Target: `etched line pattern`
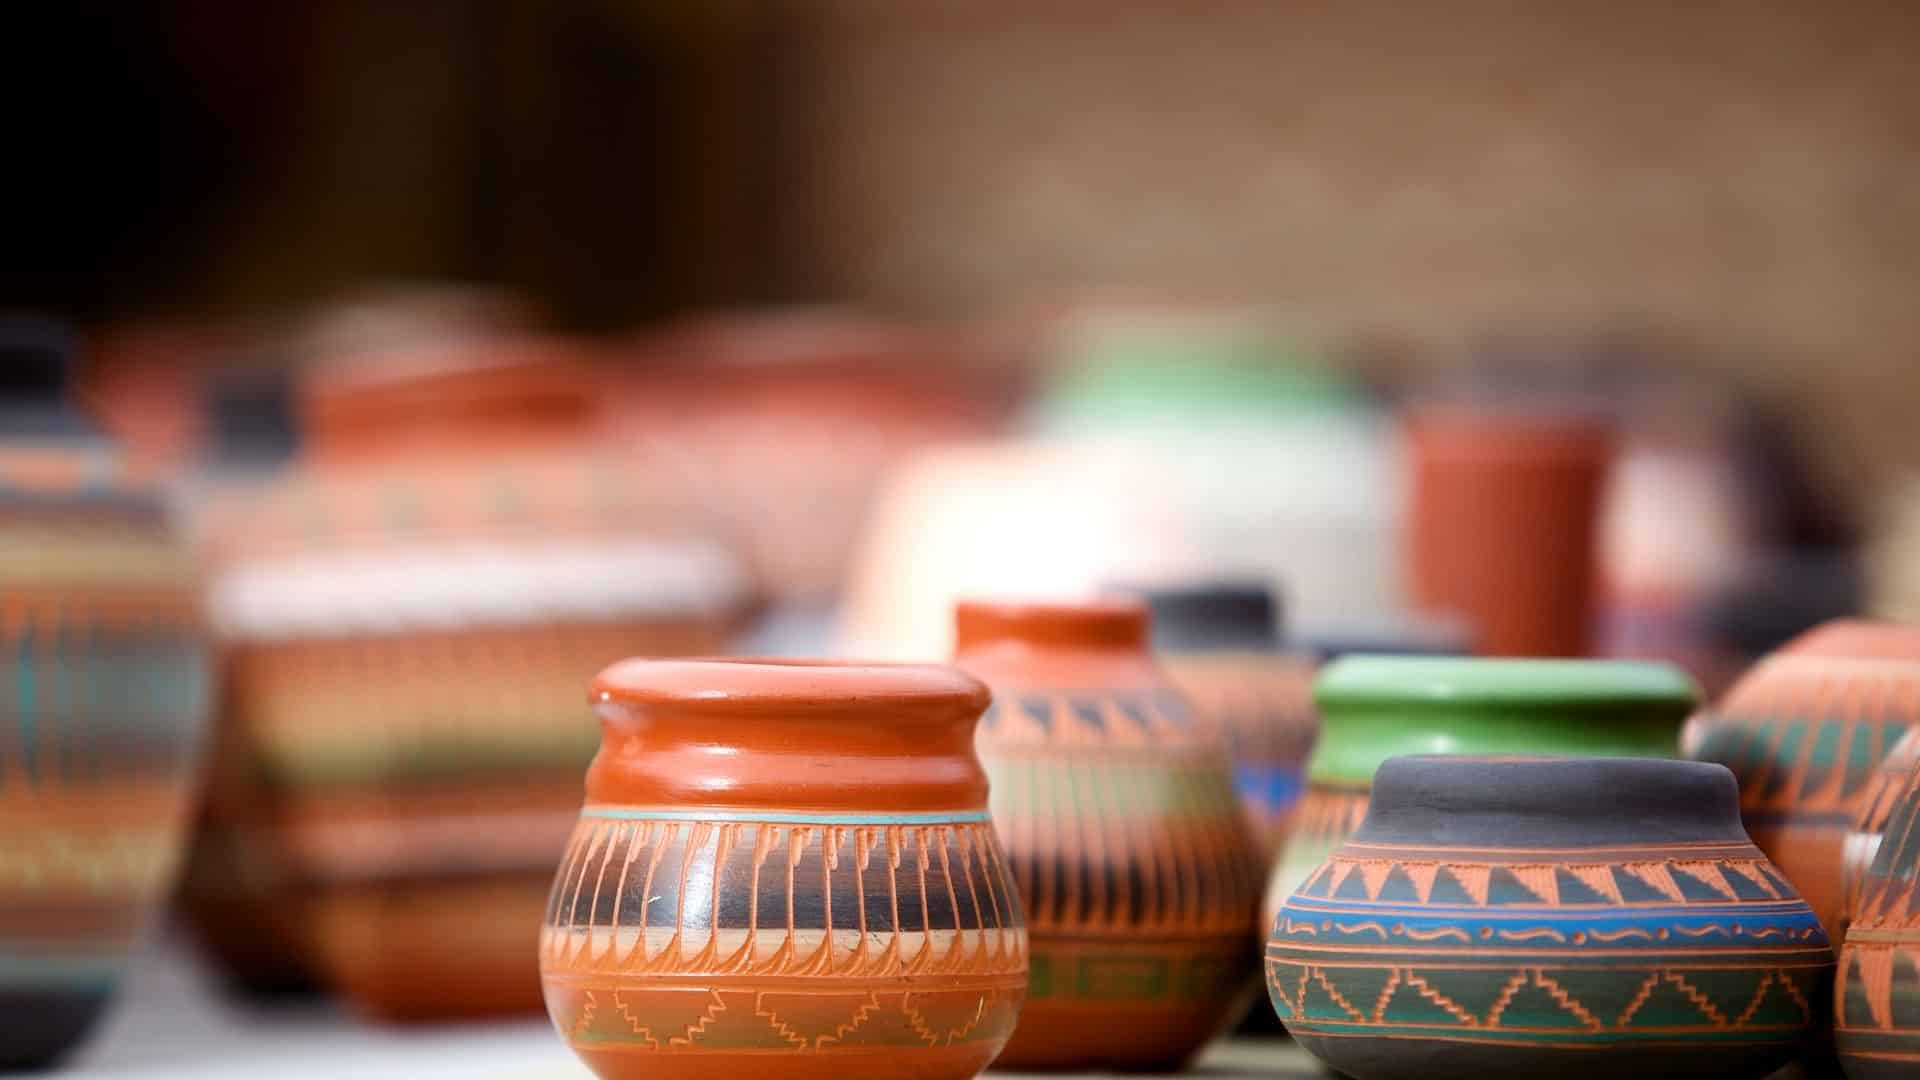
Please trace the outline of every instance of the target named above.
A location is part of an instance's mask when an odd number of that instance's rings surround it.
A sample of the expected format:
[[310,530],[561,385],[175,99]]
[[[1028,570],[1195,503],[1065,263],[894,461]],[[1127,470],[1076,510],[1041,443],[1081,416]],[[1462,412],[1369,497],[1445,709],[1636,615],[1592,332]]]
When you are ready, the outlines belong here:
[[1048,754],[984,755],[992,783],[993,815],[1005,830],[1014,877],[1024,899],[1029,925],[1037,933],[1067,932],[1121,936],[1138,932],[1211,936],[1243,933],[1253,926],[1260,888],[1258,860],[1230,781],[1219,759],[1211,754],[1166,752],[1151,758],[1078,753],[1070,760]]
[[547,976],[636,975],[792,976],[882,979],[916,975],[969,976],[1021,975],[1025,972],[1027,940],[1018,900],[991,824],[863,825],[584,819],[576,827],[549,899],[542,944],[542,967]]

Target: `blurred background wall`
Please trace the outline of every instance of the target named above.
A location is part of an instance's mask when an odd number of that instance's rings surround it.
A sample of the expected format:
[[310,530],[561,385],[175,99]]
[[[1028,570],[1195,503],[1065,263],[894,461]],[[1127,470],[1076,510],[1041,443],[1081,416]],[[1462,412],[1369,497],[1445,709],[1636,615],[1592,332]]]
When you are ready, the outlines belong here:
[[1532,324],[1655,333],[1666,361],[1727,371],[1792,404],[1830,481],[1858,490],[1912,454],[1901,421],[1920,408],[1911,289],[1920,259],[1920,76],[1910,62],[1920,11],[1903,3],[1766,0],[1735,5],[1456,2],[1443,13],[1396,3],[893,3],[874,0],[652,4],[615,0],[290,4],[176,0],[146,5],[79,3],[32,13],[18,39],[39,44],[4,76],[28,165],[8,170],[19,227],[5,264],[10,297],[111,317],[301,305],[371,279],[452,278],[520,287],[581,328],[611,327],[701,306],[792,300],[864,301],[916,314],[971,318],[1089,287],[1123,286],[1276,303],[1325,337],[1396,365],[1448,365],[1474,336]]

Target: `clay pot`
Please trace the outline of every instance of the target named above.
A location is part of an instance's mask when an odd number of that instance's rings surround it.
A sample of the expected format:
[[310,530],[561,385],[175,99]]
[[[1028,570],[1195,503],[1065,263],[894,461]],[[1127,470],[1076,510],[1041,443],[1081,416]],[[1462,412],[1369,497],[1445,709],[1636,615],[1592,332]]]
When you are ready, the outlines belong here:
[[653,458],[672,461],[713,514],[743,538],[758,574],[779,604],[830,605],[844,589],[857,540],[886,469],[922,446],[988,435],[1000,424],[1002,391],[972,369],[961,345],[936,333],[831,308],[706,316],[676,324],[637,343],[642,359],[620,382],[616,419],[625,437]]
[[1840,931],[1846,892],[1843,869],[1847,832],[1862,808],[1872,771],[1907,729],[1920,720],[1920,627],[1841,619],[1807,632],[1757,664],[1714,705],[1692,721],[1689,756],[1725,764],[1740,778],[1747,829],[1807,899],[1832,937]]
[[586,801],[550,895],[539,953],[548,1010],[564,1039],[600,1077],[684,1080],[762,1075],[803,1078],[887,1075],[962,1079],[984,1070],[1013,1031],[1026,986],[1027,940],[1019,903],[987,813],[987,781],[974,750],[974,726],[990,698],[983,684],[950,668],[797,661],[628,661],[603,670],[589,696],[602,723],[602,747],[587,775]]
[[1204,721],[1218,727],[1225,740],[1242,809],[1261,853],[1269,862],[1279,854],[1304,783],[1304,768],[1319,728],[1310,695],[1317,663],[1310,656],[1281,649],[1277,605],[1270,590],[1262,586],[1222,586],[1152,589],[1143,594],[1150,607],[1152,649],[1178,689],[1194,703]]
[[207,530],[216,572],[215,612],[226,649],[227,703],[212,821],[232,842],[225,873],[209,875],[192,900],[208,924],[240,917],[260,935],[250,956],[313,969],[371,1015],[406,1020],[539,1010],[537,916],[576,815],[579,773],[593,752],[596,732],[577,707],[579,686],[604,665],[636,650],[665,655],[715,651],[741,625],[750,597],[742,561],[646,468],[605,443],[599,383],[564,342],[526,339],[369,358],[316,376],[304,389],[305,449],[292,468]]
[[8,658],[0,688],[0,958],[0,1070],[44,1067],[77,1045],[91,1030],[128,965],[134,946],[174,886],[199,779],[209,698],[210,655],[204,640],[197,575],[159,491],[68,400],[71,343],[57,327],[25,320],[0,320],[0,594],[0,644]]
[[981,725],[978,748],[993,785],[993,809],[1033,934],[1032,978],[1022,1023],[998,1062],[999,1068],[1173,1068],[1185,1062],[1237,1013],[1252,988],[1254,916],[1258,900],[1259,857],[1239,810],[1218,730],[1201,722],[1148,654],[1148,613],[1137,600],[1070,604],[961,602],[956,609],[956,663],[994,686],[996,703]]
[[[1920,932],[1914,913],[1920,909],[1920,835],[1914,827],[1920,819],[1920,772],[1909,762],[1904,775],[1885,795],[1886,816],[1881,831],[1887,840],[1876,847],[1854,893],[1851,916],[1840,951],[1834,1018],[1834,1041],[1845,1073],[1853,1080],[1911,1077],[1920,1055]],[[1908,758],[1915,742],[1910,735],[1895,753]]]
[[1920,729],[1909,729],[1895,744],[1871,774],[1860,800],[1860,809],[1846,836],[1842,859],[1843,890],[1846,900],[1841,922],[1847,921],[1857,906],[1860,887],[1883,841],[1888,822],[1898,806],[1908,778],[1920,765]]
[[1375,770],[1391,756],[1426,753],[1535,753],[1586,756],[1674,757],[1680,726],[1696,699],[1688,678],[1669,664],[1635,661],[1358,656],[1342,658],[1323,668],[1313,691],[1321,722],[1321,736],[1307,767],[1307,784],[1290,837],[1268,884],[1264,914],[1269,923],[1284,899],[1352,833],[1366,814]]
[[1491,655],[1576,657],[1588,654],[1597,578],[1598,517],[1612,444],[1606,428],[1582,417],[1460,408],[1412,412],[1406,425],[1412,461],[1412,509],[1408,531],[1412,595],[1417,608],[1468,619],[1480,651]]
[[1824,1021],[1833,970],[1831,948],[1813,913],[1742,831],[1736,784],[1725,768],[1704,763],[1626,759],[1414,756],[1389,759],[1376,774],[1372,803],[1360,828],[1284,903],[1267,948],[1267,982],[1275,1008],[1297,1041],[1328,1065],[1357,1080],[1577,1077],[1765,1077],[1809,1046]]

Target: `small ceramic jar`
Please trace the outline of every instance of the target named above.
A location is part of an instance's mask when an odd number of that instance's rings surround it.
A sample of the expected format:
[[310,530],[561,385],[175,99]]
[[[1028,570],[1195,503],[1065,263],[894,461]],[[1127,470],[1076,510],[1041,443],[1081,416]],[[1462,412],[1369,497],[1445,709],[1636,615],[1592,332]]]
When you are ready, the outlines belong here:
[[1145,590],[1143,594],[1151,609],[1153,650],[1175,684],[1194,703],[1204,721],[1219,727],[1227,745],[1240,804],[1260,850],[1269,861],[1278,855],[1304,784],[1304,767],[1319,729],[1310,694],[1317,663],[1311,655],[1283,650],[1280,643],[1278,608],[1271,591],[1263,586],[1219,585]]
[[602,726],[602,745],[587,775],[587,798],[550,895],[539,951],[547,1007],[563,1038],[600,1077],[693,1080],[760,1075],[824,1080],[871,1074],[962,1080],[983,1070],[1014,1029],[1027,981],[1027,941],[1020,904],[987,811],[987,782],[974,749],[975,724],[990,698],[983,684],[950,668],[791,661],[629,660],[603,670],[590,695]]
[[993,785],[993,809],[1033,933],[1032,977],[1023,1021],[998,1063],[1001,1068],[1171,1068],[1188,1060],[1235,1015],[1253,988],[1255,923],[1261,863],[1239,811],[1219,732],[1199,720],[1148,654],[1148,610],[1136,600],[1057,604],[962,602],[956,610],[957,663],[993,686],[997,702],[981,725],[978,748]]
[[0,1070],[46,1067],[89,1033],[128,965],[140,932],[152,921],[174,885],[200,780],[211,663],[203,631],[198,576],[158,485],[130,465],[69,400],[70,345],[60,329],[24,319],[0,324],[0,646],[0,966]]
[[1908,729],[1920,721],[1920,627],[1862,620],[1836,620],[1799,636],[1749,670],[1717,703],[1690,722],[1689,756],[1725,764],[1740,779],[1745,821],[1754,838],[1810,902],[1831,936],[1838,937],[1846,894],[1843,866],[1847,835],[1861,809],[1874,768]]
[[1390,759],[1379,769],[1369,810],[1359,829],[1285,902],[1267,947],[1267,982],[1274,1006],[1295,1039],[1329,1066],[1359,1080],[1573,1077],[1765,1077],[1806,1048],[1824,1025],[1833,972],[1831,947],[1811,910],[1742,830],[1736,784],[1725,768],[1703,763],[1634,759],[1414,756]]
[[[1920,799],[1920,769],[1909,763],[1904,776],[1889,788],[1882,830],[1886,840],[1877,846],[1856,887],[1839,961],[1834,1018],[1834,1042],[1846,1075],[1854,1080],[1876,1080],[1911,1077],[1920,1063],[1920,915]],[[1911,736],[1901,746],[1912,747]]]
[[1324,667],[1313,690],[1322,722],[1320,740],[1307,767],[1307,786],[1288,843],[1269,881],[1264,918],[1269,924],[1281,901],[1349,835],[1365,815],[1374,771],[1390,756],[1423,753],[1536,753],[1587,756],[1675,757],[1679,728],[1696,699],[1693,684],[1676,667],[1656,662],[1355,655]]

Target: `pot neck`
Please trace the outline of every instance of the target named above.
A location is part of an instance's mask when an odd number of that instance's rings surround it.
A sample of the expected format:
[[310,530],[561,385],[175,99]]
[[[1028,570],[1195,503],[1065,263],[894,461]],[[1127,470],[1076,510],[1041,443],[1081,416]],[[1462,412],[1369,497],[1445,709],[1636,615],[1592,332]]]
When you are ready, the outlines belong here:
[[764,812],[861,815],[863,821],[928,813],[984,811],[988,783],[974,752],[974,727],[989,698],[985,686],[951,668],[928,666],[703,660],[699,661],[630,661],[608,668],[595,682],[592,698],[602,729],[602,745],[586,779],[589,803],[662,808],[702,807]]

